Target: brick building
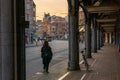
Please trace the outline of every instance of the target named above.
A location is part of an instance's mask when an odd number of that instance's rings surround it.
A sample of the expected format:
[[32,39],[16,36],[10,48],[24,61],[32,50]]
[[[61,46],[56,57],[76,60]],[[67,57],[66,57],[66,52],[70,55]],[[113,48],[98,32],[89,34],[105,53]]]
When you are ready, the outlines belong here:
[[43,25],[42,25],[44,29],[43,30],[44,34],[43,32],[44,36],[49,36],[55,39],[67,39],[68,37],[67,38],[68,34],[68,23],[66,19],[66,18],[61,17],[59,16],[52,15],[54,16],[52,16],[48,13],[47,15],[45,12],[43,20]]

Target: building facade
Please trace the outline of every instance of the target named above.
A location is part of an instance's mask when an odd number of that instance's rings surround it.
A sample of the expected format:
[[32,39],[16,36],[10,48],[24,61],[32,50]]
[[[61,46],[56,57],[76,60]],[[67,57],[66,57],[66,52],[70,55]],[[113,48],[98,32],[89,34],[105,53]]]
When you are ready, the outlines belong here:
[[48,14],[45,13],[44,15],[43,22],[42,28],[43,26],[43,32],[44,36],[48,36],[53,38],[54,39],[68,39],[68,23],[66,19],[67,18],[65,18],[58,16],[54,16],[56,15],[51,16],[48,12]]
[[65,18],[53,15],[52,17],[51,15],[51,34],[50,35],[57,39],[68,39],[68,23],[66,19]]
[[25,0],[25,20],[28,21],[29,21],[29,27],[25,29],[25,34],[27,39],[27,43],[32,43],[35,37],[36,27],[36,6],[33,0]]
[[42,24],[42,20],[37,20],[36,23],[36,30],[37,38],[43,39],[41,38],[43,38],[43,34],[44,30],[42,26],[43,22]]

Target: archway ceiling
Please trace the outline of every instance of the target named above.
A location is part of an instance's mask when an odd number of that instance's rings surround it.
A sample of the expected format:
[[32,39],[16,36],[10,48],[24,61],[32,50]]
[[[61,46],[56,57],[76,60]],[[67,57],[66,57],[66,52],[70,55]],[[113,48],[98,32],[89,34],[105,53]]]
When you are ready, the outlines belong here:
[[103,27],[103,29],[107,32],[113,32],[115,29],[116,24],[118,21],[117,17],[118,19],[118,14],[120,14],[119,12],[120,10],[120,1],[118,0],[82,0],[84,6],[87,10],[89,13],[97,15],[96,16],[96,20],[99,24],[100,22],[101,27]]

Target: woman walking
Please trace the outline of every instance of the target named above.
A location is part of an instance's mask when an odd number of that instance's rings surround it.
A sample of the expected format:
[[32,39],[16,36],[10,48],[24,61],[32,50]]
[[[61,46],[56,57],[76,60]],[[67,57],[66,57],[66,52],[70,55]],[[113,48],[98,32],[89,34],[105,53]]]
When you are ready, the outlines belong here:
[[49,68],[49,64],[52,58],[53,54],[50,46],[49,45],[48,41],[44,41],[44,43],[41,49],[41,55],[43,63],[43,66],[44,72],[49,73],[49,70],[48,72]]

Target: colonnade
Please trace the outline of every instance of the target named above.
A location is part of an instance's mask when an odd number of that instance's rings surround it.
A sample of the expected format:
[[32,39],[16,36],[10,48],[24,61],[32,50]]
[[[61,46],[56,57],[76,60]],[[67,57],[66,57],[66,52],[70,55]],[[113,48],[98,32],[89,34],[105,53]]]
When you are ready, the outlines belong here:
[[[80,69],[79,62],[79,47],[78,49],[79,43],[79,37],[78,18],[79,18],[78,15],[79,5],[77,3],[80,1],[76,0],[68,0],[68,5],[69,5],[68,7],[69,11],[68,15],[69,13],[69,54],[68,69],[71,70],[78,70]],[[86,16],[85,14],[85,41],[86,53],[88,58],[92,58],[92,53],[97,53],[97,50],[101,50],[100,49],[104,44],[104,33],[103,29],[100,25],[95,19],[95,18],[94,14],[91,14],[87,12],[85,12]],[[70,4],[73,3],[75,4]]]
[[[0,79],[3,80],[24,80],[26,79],[25,64],[25,45],[24,41],[25,33],[24,28],[25,26],[21,23],[23,23],[25,19],[24,18],[25,13],[24,12],[24,0],[0,0],[0,40]],[[79,61],[79,24],[78,22],[79,0],[68,0],[68,8],[69,14],[68,12],[69,20],[69,49],[68,69],[71,70],[80,70]],[[104,31],[103,29],[98,22],[96,22],[94,14],[86,13],[87,14],[85,18],[86,18],[85,25],[85,37],[86,35],[85,42],[87,56],[88,58],[92,58],[92,53],[97,53],[98,50],[103,46],[104,46],[104,41],[108,43],[112,43],[113,41],[112,37],[112,33],[104,33]],[[120,45],[120,41],[118,35],[119,37],[119,32],[117,32],[118,28],[117,28],[115,33],[113,34],[115,35],[114,38],[115,44],[116,44]],[[120,21],[120,17],[118,20]],[[120,26],[120,24],[117,25]],[[120,47],[119,48],[120,50]]]

